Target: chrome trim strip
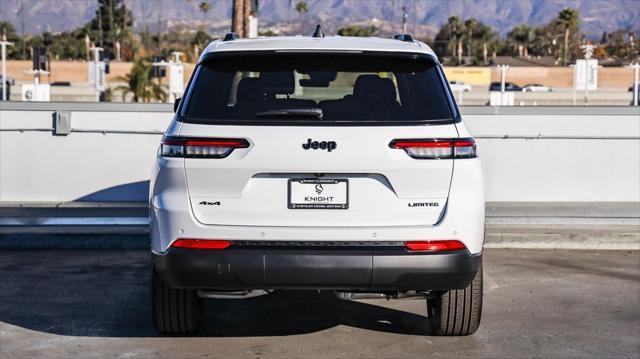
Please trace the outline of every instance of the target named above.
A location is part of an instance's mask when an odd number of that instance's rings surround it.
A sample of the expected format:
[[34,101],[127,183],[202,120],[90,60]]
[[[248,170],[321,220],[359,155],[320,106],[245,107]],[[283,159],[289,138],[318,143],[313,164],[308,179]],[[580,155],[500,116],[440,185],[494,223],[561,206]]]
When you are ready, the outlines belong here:
[[149,218],[145,217],[0,217],[0,226],[149,226]]

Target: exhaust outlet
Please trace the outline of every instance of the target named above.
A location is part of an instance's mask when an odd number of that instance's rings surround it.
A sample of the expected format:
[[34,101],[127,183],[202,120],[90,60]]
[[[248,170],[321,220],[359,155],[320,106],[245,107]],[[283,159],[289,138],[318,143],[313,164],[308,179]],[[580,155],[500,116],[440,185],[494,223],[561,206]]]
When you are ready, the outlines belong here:
[[423,298],[428,297],[432,293],[429,291],[418,292],[416,291],[408,291],[406,292],[400,292],[378,293],[352,292],[335,292],[336,298],[343,300],[350,300],[373,299],[394,299],[417,298]]
[[243,299],[256,297],[265,295],[270,293],[263,290],[236,291],[232,292],[220,292],[204,290],[198,290],[198,295],[200,298],[221,299]]
[[349,292],[336,292],[335,294],[338,299],[345,300],[349,300],[370,299],[388,299],[388,295],[384,293],[369,293]]

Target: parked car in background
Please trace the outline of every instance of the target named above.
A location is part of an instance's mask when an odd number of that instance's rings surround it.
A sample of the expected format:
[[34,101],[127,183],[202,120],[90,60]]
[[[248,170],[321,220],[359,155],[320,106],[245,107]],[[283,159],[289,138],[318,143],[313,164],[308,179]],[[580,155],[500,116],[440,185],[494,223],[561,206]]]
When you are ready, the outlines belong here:
[[535,83],[530,83],[532,84],[527,84],[523,87],[522,91],[525,92],[552,92],[553,90],[552,88],[541,84]]
[[[6,78],[6,83],[7,83],[12,86],[16,85],[15,84],[15,78],[9,77]],[[0,83],[1,83],[3,78],[1,74],[0,77]]]
[[[523,88],[511,82],[505,82],[505,91],[521,91],[524,89]],[[489,91],[501,91],[501,83],[499,82],[492,82],[489,87]]]
[[453,92],[461,92],[459,91],[466,92],[470,92],[472,88],[470,87],[472,86],[461,81],[453,80],[454,81],[449,81],[449,83],[450,87]]

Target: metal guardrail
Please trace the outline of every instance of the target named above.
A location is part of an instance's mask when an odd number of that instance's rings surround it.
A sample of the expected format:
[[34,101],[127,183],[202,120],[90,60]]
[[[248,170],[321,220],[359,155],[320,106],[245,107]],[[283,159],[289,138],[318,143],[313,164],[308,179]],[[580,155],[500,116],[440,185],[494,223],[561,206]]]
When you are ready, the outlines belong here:
[[[462,115],[558,115],[584,115],[591,116],[614,115],[635,115],[640,116],[640,107],[626,106],[501,106],[460,106],[460,111]],[[0,110],[45,111],[112,112],[173,112],[173,104],[147,103],[101,102],[0,102]]]
[[0,110],[35,111],[51,111],[106,112],[173,112],[173,104],[128,103],[112,102],[10,102],[0,102]]
[[[567,115],[590,116],[615,115],[631,116],[636,115],[640,120],[640,107],[593,106],[585,107],[531,106],[498,107],[484,106],[461,106],[461,115],[520,115],[524,116],[531,115],[539,116]],[[0,111],[6,110],[11,111],[51,111],[55,113],[66,112],[137,112],[172,113],[174,107],[170,104],[124,103],[43,102],[0,102]],[[541,139],[556,140],[574,139],[579,140],[607,140],[611,139],[634,140],[640,139],[640,135],[636,136],[550,136],[540,134],[536,136],[526,135],[508,135],[498,136],[476,135],[477,139],[498,139],[537,140]],[[138,134],[161,135],[164,131],[146,131],[103,129],[87,129],[69,128],[67,132],[86,133],[115,134]],[[51,132],[56,131],[55,127],[33,128],[0,128],[0,132]]]

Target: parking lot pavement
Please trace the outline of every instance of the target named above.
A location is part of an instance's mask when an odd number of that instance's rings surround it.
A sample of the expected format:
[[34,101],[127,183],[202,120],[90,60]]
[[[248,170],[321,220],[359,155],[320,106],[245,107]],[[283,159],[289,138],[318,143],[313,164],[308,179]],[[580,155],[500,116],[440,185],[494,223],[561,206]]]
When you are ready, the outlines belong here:
[[618,251],[519,250],[486,249],[485,254],[485,303],[481,327],[474,336],[455,338],[432,337],[424,327],[425,303],[421,300],[376,301],[341,301],[330,295],[304,292],[281,293],[245,300],[207,301],[207,333],[198,337],[158,337],[150,323],[149,276],[149,252],[138,250],[36,250],[26,251],[4,250],[0,253],[0,358],[108,358],[153,357],[169,358],[294,357],[405,357],[409,358],[474,357],[490,358],[557,357],[631,358],[640,357],[640,252]]

